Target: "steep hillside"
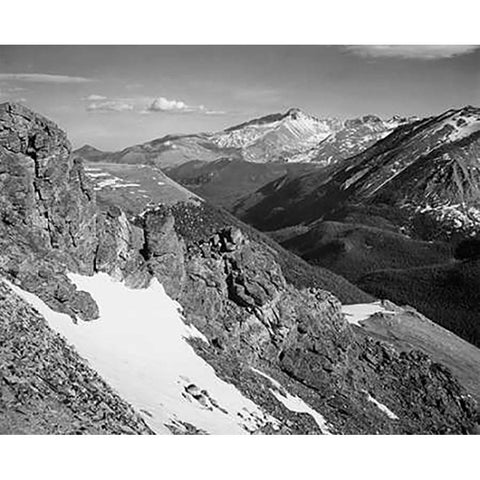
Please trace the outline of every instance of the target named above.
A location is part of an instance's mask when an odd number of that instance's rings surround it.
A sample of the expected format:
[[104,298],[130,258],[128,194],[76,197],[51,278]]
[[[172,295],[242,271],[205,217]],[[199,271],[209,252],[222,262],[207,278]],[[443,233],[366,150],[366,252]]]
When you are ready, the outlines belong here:
[[412,239],[405,235],[380,228],[373,227],[356,224],[326,221],[312,227],[305,233],[288,238],[281,241],[282,245],[314,265],[319,265],[343,276],[354,283],[367,274],[382,269],[410,268],[449,262],[453,259],[452,248],[448,244],[439,242],[429,242]]
[[393,270],[382,270],[373,272],[363,277],[358,281],[358,285],[379,298],[387,298],[398,304],[409,304],[444,327],[477,346],[480,346],[480,322],[476,313],[480,307],[480,260],[473,259],[464,261],[424,267]]
[[235,210],[238,215],[258,228],[272,230],[333,217],[342,207],[360,205],[374,209],[384,206],[398,211],[397,216],[405,215],[401,225],[418,236],[429,239],[434,236],[442,238],[475,233],[478,222],[478,147],[480,135],[480,110],[472,107],[456,110],[450,110],[439,116],[411,123],[398,128],[390,135],[363,152],[339,164],[327,174],[323,171],[288,179],[280,179],[262,189],[256,197],[239,202]]
[[403,351],[409,351],[413,349],[420,348],[435,360],[448,366],[452,371],[463,383],[477,400],[480,400],[480,378],[478,374],[478,366],[480,362],[480,349],[458,337],[448,330],[431,321],[411,307],[399,307],[388,301],[383,301],[380,308],[373,314],[354,324],[359,328],[358,332],[364,331],[368,335],[387,341]]
[[214,204],[230,210],[240,199],[253,193],[263,186],[278,178],[290,174],[294,175],[304,172],[314,171],[319,167],[313,164],[295,163],[256,163],[239,160],[224,159],[211,162],[188,162],[177,167],[164,169],[167,175],[187,188]]
[[78,354],[63,338],[50,330],[45,320],[4,282],[0,279],[0,434],[148,434],[153,432],[140,417]]

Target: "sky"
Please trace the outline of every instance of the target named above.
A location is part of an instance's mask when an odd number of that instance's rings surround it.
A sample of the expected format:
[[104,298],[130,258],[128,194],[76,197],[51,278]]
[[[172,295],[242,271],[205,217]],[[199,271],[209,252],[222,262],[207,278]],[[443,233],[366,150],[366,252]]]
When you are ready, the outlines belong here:
[[18,101],[53,120],[68,133],[75,148],[87,143],[103,150],[116,150],[170,134],[220,130],[252,118],[297,107],[318,117],[351,118],[366,114],[388,117],[396,114],[425,116],[468,105],[480,106],[480,47],[468,45],[400,46],[376,45],[344,46],[0,46],[0,101]]

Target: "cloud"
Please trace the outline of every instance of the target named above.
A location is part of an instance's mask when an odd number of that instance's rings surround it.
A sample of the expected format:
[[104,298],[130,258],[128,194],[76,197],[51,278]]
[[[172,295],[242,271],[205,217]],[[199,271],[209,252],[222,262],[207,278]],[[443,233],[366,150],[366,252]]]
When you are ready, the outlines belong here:
[[203,105],[194,106],[186,104],[186,103],[180,100],[171,99],[171,100],[164,97],[159,97],[154,99],[148,107],[147,106],[146,112],[167,113],[193,113],[209,115],[220,115],[226,112],[211,110]]
[[0,100],[3,101],[7,100],[21,102],[26,102],[25,98],[18,95],[26,91],[26,89],[6,84],[0,84]]
[[135,112],[141,114],[159,113],[174,114],[186,114],[217,115],[222,115],[227,112],[209,109],[203,105],[193,106],[179,100],[168,99],[164,97],[155,98],[142,96],[138,97],[123,98],[117,97],[106,97],[102,95],[95,94],[92,94],[82,99],[86,102],[85,107],[88,112]]
[[344,46],[345,50],[365,58],[398,58],[409,59],[430,60],[450,58],[471,53],[480,47],[477,45],[359,45],[353,46]]
[[[152,112],[161,112],[180,113],[178,112],[186,113],[195,111],[195,107],[188,106],[185,102],[178,100],[170,100],[164,97],[159,97],[153,100],[153,101],[147,109]],[[199,110],[202,106],[198,107]]]
[[94,80],[88,78],[82,77],[62,75],[49,74],[37,73],[5,73],[0,75],[0,81],[16,81],[38,83],[68,84],[75,84],[92,82]]
[[96,101],[100,101],[107,100],[107,97],[106,97],[102,95],[92,94],[84,98],[86,99],[86,100],[94,102]]
[[107,100],[103,101],[94,101],[89,103],[86,107],[86,111],[99,112],[119,112],[132,111],[134,108],[133,104],[127,101],[123,100]]

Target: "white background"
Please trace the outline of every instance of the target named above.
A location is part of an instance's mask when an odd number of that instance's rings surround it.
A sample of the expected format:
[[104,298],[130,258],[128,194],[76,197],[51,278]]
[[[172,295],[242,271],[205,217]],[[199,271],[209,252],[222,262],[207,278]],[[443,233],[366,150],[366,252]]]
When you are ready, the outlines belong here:
[[[86,0],[77,2],[57,1],[18,1],[1,2],[0,44],[62,43],[185,44],[204,43],[281,44],[396,44],[479,44],[480,36],[478,1],[366,1],[292,1],[288,2],[251,0],[223,1],[172,1],[167,5],[159,0],[153,1],[105,2]],[[101,480],[121,479],[224,479],[351,479],[414,480],[479,478],[478,457],[480,443],[476,437],[353,437],[94,437],[5,437],[0,438],[0,479],[30,479]]]

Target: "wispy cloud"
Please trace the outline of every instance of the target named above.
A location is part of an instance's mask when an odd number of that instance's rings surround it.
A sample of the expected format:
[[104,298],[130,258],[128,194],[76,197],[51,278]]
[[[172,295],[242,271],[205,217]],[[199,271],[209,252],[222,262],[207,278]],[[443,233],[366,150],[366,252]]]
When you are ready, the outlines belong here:
[[91,94],[86,97],[85,96],[85,100],[94,102],[95,101],[100,101],[107,100],[107,97],[102,95],[95,94]]
[[23,88],[2,83],[0,86],[0,101],[10,100],[20,102],[25,102],[26,100],[21,94],[27,90]]
[[194,106],[186,104],[184,101],[173,99],[168,99],[164,97],[158,97],[153,100],[147,108],[145,112],[160,113],[202,114],[209,115],[221,115],[226,112],[221,111],[212,110],[202,105]]
[[134,105],[128,101],[120,100],[114,100],[98,99],[87,104],[86,109],[87,111],[106,112],[117,112],[134,111]]
[[476,45],[355,45],[351,46],[345,46],[344,49],[352,53],[365,58],[383,58],[387,57],[392,58],[415,59],[422,60],[432,60],[450,58],[471,53],[478,49],[480,46]]
[[195,106],[189,105],[183,101],[161,97],[154,98],[145,96],[131,97],[108,97],[97,94],[91,94],[83,99],[86,102],[85,107],[87,111],[94,112],[133,112],[141,114],[151,114],[155,113],[174,114],[190,114],[213,115],[222,115],[227,112],[210,109],[202,105]]
[[38,73],[0,73],[0,81],[16,81],[36,83],[73,84],[93,82],[93,79],[83,77],[62,75]]

